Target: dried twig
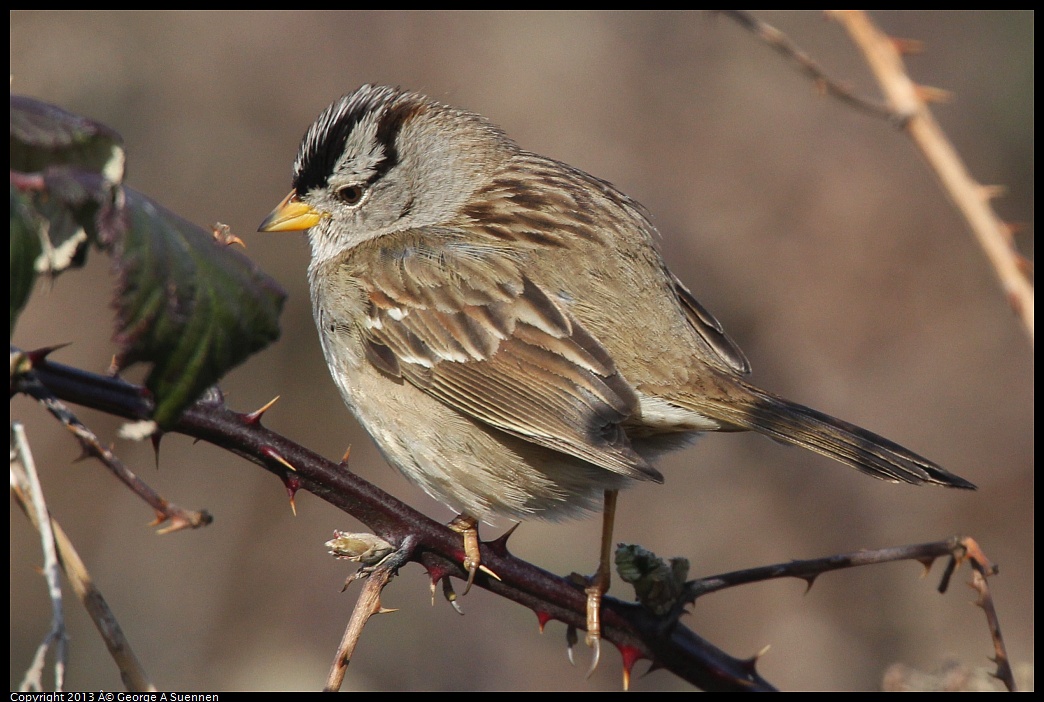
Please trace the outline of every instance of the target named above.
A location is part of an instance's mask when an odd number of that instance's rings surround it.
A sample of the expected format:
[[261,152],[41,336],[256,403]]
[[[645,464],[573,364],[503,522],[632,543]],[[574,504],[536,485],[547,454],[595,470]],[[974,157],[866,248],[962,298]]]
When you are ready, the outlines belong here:
[[951,557],[939,586],[939,592],[945,592],[952,575],[960,564],[968,562],[972,570],[972,579],[968,584],[978,595],[975,604],[984,611],[994,647],[994,662],[997,668],[992,674],[980,669],[971,669],[952,664],[936,672],[926,673],[900,665],[894,666],[886,673],[884,683],[885,691],[962,691],[993,690],[987,679],[991,677],[1000,680],[1010,692],[1017,692],[1017,686],[1000,629],[999,621],[988,585],[988,577],[996,574],[999,570],[985,555],[976,541],[970,537],[956,537],[950,540],[953,546]]
[[895,111],[888,105],[857,95],[848,87],[829,77],[823,69],[804,51],[778,29],[756,18],[749,11],[735,10],[716,10],[720,13],[732,19],[763,41],[770,47],[796,64],[801,71],[810,77],[820,91],[869,114],[895,121],[902,119],[902,114]]
[[[408,561],[416,544],[416,539],[408,536],[398,549],[385,555],[375,564],[367,564],[346,582],[345,587],[354,579],[364,579],[365,581],[335,656],[324,691],[339,691],[352,656],[366,622],[375,614],[389,613],[395,611],[383,608],[380,601],[381,593],[400,567]],[[350,560],[360,560],[355,557],[339,555]]]
[[999,571],[985,556],[976,541],[969,536],[961,541],[965,551],[964,556],[969,562],[973,570],[972,580],[969,584],[978,594],[976,605],[984,610],[994,647],[994,661],[998,667],[994,676],[1003,682],[1009,691],[1016,692],[1016,684],[999,626],[999,620],[988,585],[987,577],[995,574]]
[[52,643],[55,643],[54,691],[64,690],[64,679],[67,662],[67,633],[65,628],[59,572],[59,565],[49,513],[39,480],[31,450],[25,435],[24,425],[16,421],[11,428],[10,486],[17,499],[40,534],[41,548],[44,557],[43,574],[45,578],[52,609],[52,621],[50,630],[38,647],[33,660],[20,686],[21,691],[43,691],[42,677],[46,656]]
[[1013,247],[1011,227],[1000,219],[991,206],[991,199],[1001,192],[1001,188],[984,186],[972,178],[958,154],[932,115],[927,104],[939,91],[915,84],[906,73],[900,53],[894,41],[875,26],[864,11],[831,11],[830,15],[846,29],[854,42],[863,52],[889,103],[895,111],[905,116],[903,127],[924,156],[946,192],[965,219],[1000,279],[1011,306],[1022,322],[1032,342],[1034,337],[1034,299],[1033,286],[1023,272],[1023,260]]
[[[129,691],[156,691],[133,651],[118,622],[69,539],[59,524],[52,517],[46,526],[53,534],[53,542],[57,550],[58,560],[78,597],[97,628],[120,671],[123,682]],[[21,480],[15,481],[15,472],[12,471],[12,494],[38,530],[45,525],[37,520],[36,513],[31,507],[32,498]]]
[[854,567],[904,560],[915,560],[923,565],[926,573],[936,558],[948,556],[949,560],[940,580],[938,591],[945,594],[954,571],[961,563],[968,562],[973,572],[972,581],[968,584],[979,594],[975,604],[985,612],[994,650],[993,659],[997,666],[994,676],[1002,681],[1009,691],[1015,691],[1016,685],[999,625],[999,621],[988,586],[987,577],[999,572],[972,537],[955,536],[943,541],[881,549],[865,550],[823,558],[789,562],[732,572],[689,581],[663,620],[667,627],[684,613],[686,605],[693,603],[698,597],[734,586],[785,577],[792,577],[805,580],[809,590],[818,576],[826,572]]

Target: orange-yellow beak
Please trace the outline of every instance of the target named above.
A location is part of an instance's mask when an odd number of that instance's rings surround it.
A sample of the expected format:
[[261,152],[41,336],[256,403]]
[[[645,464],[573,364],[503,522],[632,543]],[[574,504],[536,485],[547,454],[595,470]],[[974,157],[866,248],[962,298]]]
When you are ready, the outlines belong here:
[[322,213],[303,203],[298,198],[296,190],[292,190],[266,218],[260,225],[258,231],[265,232],[302,231],[314,226],[324,217]]

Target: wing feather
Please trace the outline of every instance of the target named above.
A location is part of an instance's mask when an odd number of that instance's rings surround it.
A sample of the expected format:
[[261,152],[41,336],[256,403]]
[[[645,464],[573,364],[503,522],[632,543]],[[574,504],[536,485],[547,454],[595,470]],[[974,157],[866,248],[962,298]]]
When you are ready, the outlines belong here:
[[419,238],[406,245],[384,241],[363,283],[370,301],[364,339],[368,361],[383,372],[406,381],[467,416],[515,436],[576,457],[621,474],[640,479],[663,480],[659,473],[633,450],[621,424],[640,412],[637,394],[617,370],[605,348],[547,292],[525,277],[502,247],[486,247],[442,241],[437,255]]

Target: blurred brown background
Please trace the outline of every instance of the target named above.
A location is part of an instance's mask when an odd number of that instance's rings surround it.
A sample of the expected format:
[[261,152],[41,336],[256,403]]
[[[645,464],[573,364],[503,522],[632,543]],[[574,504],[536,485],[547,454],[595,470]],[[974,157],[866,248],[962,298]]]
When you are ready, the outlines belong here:
[[[653,212],[668,262],[748,353],[757,384],[891,437],[980,485],[977,494],[872,482],[823,458],[748,435],[711,436],[664,462],[667,487],[642,486],[623,495],[616,537],[692,560],[692,576],[847,551],[973,535],[1002,568],[993,589],[1013,663],[1033,661],[1033,353],[982,254],[910,143],[890,125],[820,96],[793,67],[730,21],[694,13],[15,13],[10,14],[12,89],[105,122],[126,138],[129,183],[199,225],[223,221],[248,242],[247,253],[289,290],[281,341],[230,374],[223,384],[230,406],[247,411],[281,395],[266,424],[335,459],[351,444],[353,470],[441,521],[453,516],[386,466],[350,418],[326,372],[308,306],[306,241],[299,235],[254,235],[255,227],[287,191],[298,139],[330,101],[366,81],[402,85],[489,116],[523,145],[611,180]],[[319,689],[356,595],[338,593],[348,570],[322,548],[334,528],[359,530],[358,522],[304,493],[292,518],[281,483],[246,461],[176,435],[165,438],[158,471],[149,446],[117,441],[119,455],[171,501],[213,511],[217,521],[205,530],[158,537],[146,525],[153,515],[93,462],[74,463],[79,449],[39,408],[17,397],[11,414],[27,423],[53,514],[72,536],[157,686],[184,690]],[[738,657],[772,646],[759,665],[766,678],[785,689],[874,689],[894,661],[930,670],[949,660],[984,667],[992,650],[982,615],[960,578],[945,597],[935,593],[941,564],[924,580],[913,562],[826,575],[807,595],[798,580],[763,584],[701,599],[686,624]],[[477,590],[464,599],[463,619],[438,598],[433,608],[422,569],[410,565],[385,593],[384,604],[400,611],[371,621],[348,673],[346,689],[619,689],[619,657],[610,649],[592,680],[566,662],[563,625],[553,622],[541,637],[533,613]],[[1009,188],[996,207],[1006,219],[1030,224],[1016,237],[1020,250],[1033,258],[1033,13],[881,12],[874,18],[893,35],[925,40],[926,52],[907,61],[914,79],[957,94],[935,112],[976,178]],[[23,348],[73,341],[56,359],[102,372],[112,356],[109,261],[95,253],[86,269],[40,285],[13,338]],[[20,511],[11,510],[11,685],[16,687],[50,621],[37,544]],[[525,523],[512,540],[515,553],[557,573],[594,570],[599,519],[562,524]],[[762,13],[818,59],[831,75],[873,95],[873,82],[841,29],[815,13]],[[68,689],[120,689],[118,674],[87,618],[68,594],[71,653]],[[687,689],[669,673],[656,672],[633,683],[637,690]],[[115,438],[116,421],[81,409],[80,416],[107,440]]]

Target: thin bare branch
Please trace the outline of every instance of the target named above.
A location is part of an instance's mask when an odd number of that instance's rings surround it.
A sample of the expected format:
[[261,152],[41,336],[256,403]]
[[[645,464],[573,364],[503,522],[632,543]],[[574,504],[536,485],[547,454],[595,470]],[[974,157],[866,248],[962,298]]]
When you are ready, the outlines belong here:
[[[76,550],[62,528],[54,519],[50,518],[47,525],[52,533],[57,552],[58,560],[79,599],[101,635],[120,672],[125,685],[129,691],[156,691],[133,651],[117,620],[94,581]],[[36,529],[41,529],[42,522],[37,521],[35,512],[31,507],[31,498],[20,481],[12,481],[11,492]]]
[[687,599],[691,601],[701,596],[737,585],[788,577],[804,580],[810,588],[815,579],[824,572],[902,560],[915,560],[928,568],[933,560],[939,557],[963,558],[964,552],[964,537],[955,536],[943,541],[879,549],[865,550],[823,558],[795,561],[737,571],[695,580],[687,583]]
[[928,109],[928,103],[949,101],[951,93],[933,87],[917,85],[908,77],[902,58],[903,48],[910,46],[912,42],[892,38],[877,29],[864,11],[828,11],[828,15],[845,27],[855,44],[863,52],[887,99],[887,105],[857,95],[840,83],[830,78],[816,62],[779,30],[759,20],[746,10],[719,10],[725,15],[750,31],[775,50],[792,61],[824,92],[868,114],[884,117],[906,131],[924,156],[945,191],[963,216],[999,277],[1008,301],[1025,328],[1032,343],[1034,339],[1034,297],[1032,284],[1027,276],[1031,266],[1013,247],[1012,226],[999,218],[990,203],[1004,189],[980,184],[971,177],[959,156]]
[[21,691],[43,691],[42,676],[47,653],[53,643],[55,644],[54,691],[63,691],[67,661],[67,635],[64,619],[62,595],[59,573],[59,564],[50,517],[24,427],[20,422],[14,422],[11,428],[11,441],[10,482],[12,491],[20,501],[27,499],[22,505],[39,533],[44,561],[43,570],[52,609],[52,619],[51,628],[37,649],[32,662],[20,686]]
[[383,590],[400,567],[407,562],[412,553],[416,540],[409,536],[397,550],[387,555],[377,565],[365,566],[349,580],[361,579],[365,581],[335,656],[324,691],[340,691],[347,668],[366,623],[373,615],[390,612],[381,606],[380,597]]
[[994,647],[994,661],[998,668],[993,675],[1003,682],[1010,692],[1017,691],[1014,676],[1000,629],[999,620],[988,584],[988,577],[996,573],[998,569],[991,565],[973,538],[966,537],[963,541],[968,560],[973,570],[973,576],[970,585],[978,594],[977,605],[984,610]]
[[762,40],[771,48],[796,64],[800,71],[809,76],[820,91],[850,105],[863,112],[897,122],[904,116],[886,104],[857,95],[848,87],[829,77],[823,69],[804,51],[780,30],[756,18],[749,11],[735,10],[716,10],[720,13],[730,18]]

